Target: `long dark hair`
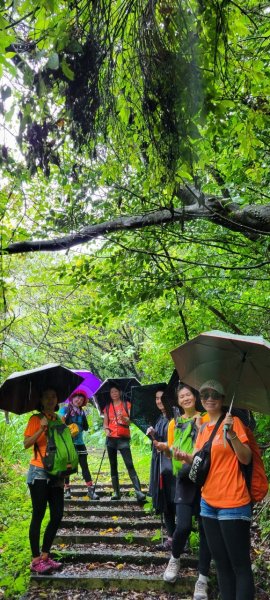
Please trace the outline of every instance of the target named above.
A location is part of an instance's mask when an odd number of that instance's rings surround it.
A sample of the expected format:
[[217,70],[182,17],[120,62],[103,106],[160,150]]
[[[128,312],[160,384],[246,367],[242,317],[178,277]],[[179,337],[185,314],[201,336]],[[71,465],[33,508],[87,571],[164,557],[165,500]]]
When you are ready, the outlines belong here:
[[195,398],[195,409],[199,412],[204,412],[204,409],[202,405],[200,400],[199,391],[194,388],[191,386],[184,383],[180,383],[177,387],[176,390],[177,398],[177,402],[180,413],[180,414],[184,414],[184,411],[180,405],[179,407],[178,400],[178,395],[181,390],[185,388],[186,388],[191,391],[191,392]]
[[164,409],[165,414],[168,420],[171,420],[173,417],[173,411],[171,403],[167,395],[166,394],[166,390],[165,390],[161,388],[156,390],[156,394],[158,392],[162,392],[161,402],[162,402]]

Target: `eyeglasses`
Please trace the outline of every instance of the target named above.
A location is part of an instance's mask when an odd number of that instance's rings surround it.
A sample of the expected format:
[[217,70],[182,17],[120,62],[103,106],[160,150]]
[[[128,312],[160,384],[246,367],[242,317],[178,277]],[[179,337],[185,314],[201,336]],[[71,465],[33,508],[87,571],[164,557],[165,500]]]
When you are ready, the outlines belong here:
[[211,397],[214,400],[220,400],[224,396],[215,390],[205,390],[200,393],[200,399],[204,401]]

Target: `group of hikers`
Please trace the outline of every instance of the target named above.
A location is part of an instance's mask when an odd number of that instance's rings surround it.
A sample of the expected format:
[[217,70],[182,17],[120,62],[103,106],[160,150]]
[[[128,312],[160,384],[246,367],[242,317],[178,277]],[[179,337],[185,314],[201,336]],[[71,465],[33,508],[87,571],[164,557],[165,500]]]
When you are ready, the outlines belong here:
[[[221,600],[254,600],[254,585],[250,554],[250,526],[252,514],[252,502],[243,467],[251,462],[252,456],[247,429],[239,417],[225,411],[225,391],[219,381],[209,380],[201,386],[199,392],[188,385],[179,384],[176,392],[178,409],[174,408],[162,389],[156,391],[156,405],[160,412],[159,420],[145,432],[152,441],[152,456],[149,493],[152,497],[154,508],[163,515],[168,537],[164,543],[157,545],[157,549],[170,551],[171,555],[163,577],[166,582],[174,583],[180,572],[180,557],[186,550],[194,516],[198,520],[199,542],[199,574],[195,586],[193,600],[208,600],[208,588],[210,564],[213,558],[216,569]],[[98,500],[87,462],[87,452],[82,433],[89,428],[83,408],[88,400],[85,391],[78,389],[70,396],[68,404],[59,410],[57,395],[54,389],[46,389],[41,395],[39,413],[31,416],[25,431],[24,448],[34,448],[27,477],[32,503],[32,516],[29,533],[32,556],[31,570],[37,573],[46,573],[60,568],[62,564],[50,558],[50,550],[63,515],[64,499],[71,497],[69,477],[51,478],[44,466],[43,458],[46,452],[47,438],[50,422],[61,419],[66,425],[75,428],[73,442],[90,499]],[[145,498],[133,462],[130,446],[130,403],[123,398],[121,391],[115,383],[111,385],[109,399],[103,412],[103,421],[113,489],[112,501],[120,499],[120,490],[117,457],[120,451],[139,502],[144,502]],[[189,476],[194,455],[209,441],[211,461],[204,485],[200,488]],[[50,519],[45,531],[40,551],[40,531],[47,504],[50,510]],[[160,479],[162,475],[162,504],[160,500]]]

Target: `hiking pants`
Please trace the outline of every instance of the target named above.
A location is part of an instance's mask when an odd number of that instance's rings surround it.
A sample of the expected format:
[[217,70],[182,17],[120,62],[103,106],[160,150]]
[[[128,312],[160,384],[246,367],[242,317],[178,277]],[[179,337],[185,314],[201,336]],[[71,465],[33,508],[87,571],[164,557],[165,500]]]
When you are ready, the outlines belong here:
[[[179,558],[184,551],[185,546],[192,529],[192,518],[194,510],[192,505],[182,504],[178,503],[176,506],[176,515],[177,519],[176,526],[173,536],[172,547],[172,554],[174,558]],[[204,530],[201,517],[198,517],[199,535],[199,573],[207,577],[209,573],[211,557]]]
[[250,522],[242,519],[220,520],[208,517],[202,517],[205,532],[211,553],[216,566],[220,592],[222,600],[254,600],[254,584],[250,556]]
[[173,503],[168,503],[166,509],[166,513],[164,510],[163,515],[164,521],[168,537],[171,538],[173,537],[173,534],[175,530],[175,506],[177,506]]
[[[92,479],[90,471],[88,466],[87,455],[88,457],[87,449],[85,445],[86,444],[77,445],[76,443],[75,448],[78,454],[78,458],[82,473],[83,478],[86,483],[92,482]],[[69,485],[70,478],[66,476],[65,481],[65,485]]]
[[48,524],[44,533],[42,548],[42,552],[49,553],[50,549],[63,516],[64,506],[64,491],[63,486],[58,487],[51,481],[48,482],[44,479],[35,479],[33,484],[29,484],[29,488],[32,502],[32,517],[30,525],[29,534],[30,544],[33,557],[38,557],[40,554],[40,534],[41,524],[45,515],[47,505],[49,505],[50,515],[50,519]]
[[124,447],[112,447],[108,444],[107,447],[108,455],[110,463],[111,477],[118,477],[118,470],[117,451],[119,450],[121,454],[130,477],[138,477],[134,466],[130,448],[128,443],[128,445]]

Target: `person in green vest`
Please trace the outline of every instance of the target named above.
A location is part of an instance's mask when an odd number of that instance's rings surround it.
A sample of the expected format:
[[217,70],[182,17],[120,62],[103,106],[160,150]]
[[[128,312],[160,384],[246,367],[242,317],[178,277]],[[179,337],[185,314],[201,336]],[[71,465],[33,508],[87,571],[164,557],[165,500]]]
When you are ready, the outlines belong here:
[[208,600],[208,576],[211,558],[199,513],[200,509],[200,491],[188,477],[187,466],[175,458],[175,451],[180,450],[192,454],[200,425],[209,418],[202,414],[198,391],[185,384],[179,384],[177,391],[177,398],[179,409],[181,414],[170,423],[168,430],[168,439],[167,444],[155,443],[157,449],[164,452],[172,457],[173,472],[176,477],[176,490],[175,494],[176,514],[177,521],[172,540],[172,553],[163,577],[164,581],[171,583],[175,582],[180,571],[180,557],[183,553],[192,528],[192,517],[194,516],[198,519],[200,540],[199,559],[199,577],[195,586],[193,600]]

